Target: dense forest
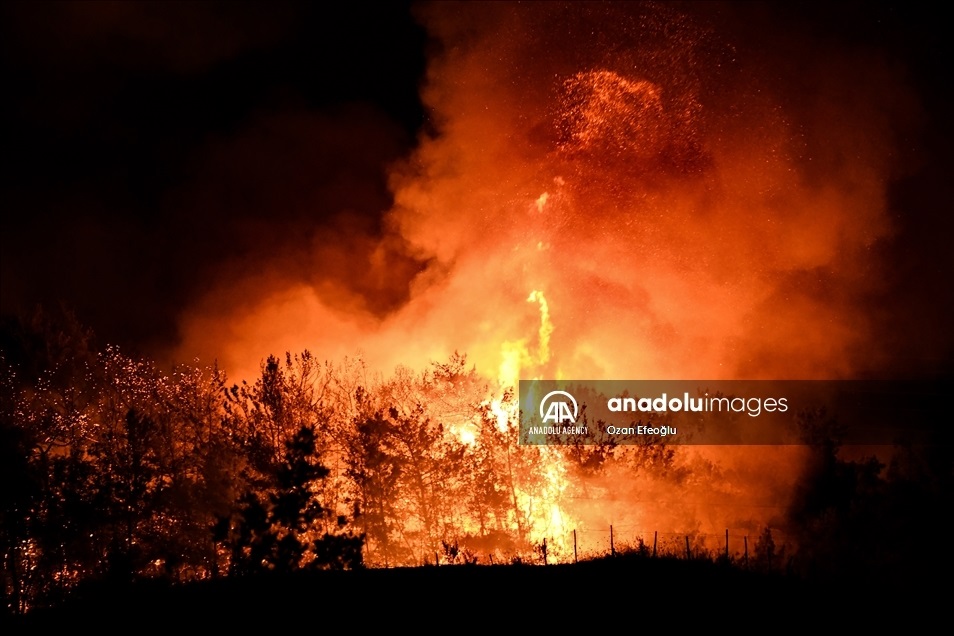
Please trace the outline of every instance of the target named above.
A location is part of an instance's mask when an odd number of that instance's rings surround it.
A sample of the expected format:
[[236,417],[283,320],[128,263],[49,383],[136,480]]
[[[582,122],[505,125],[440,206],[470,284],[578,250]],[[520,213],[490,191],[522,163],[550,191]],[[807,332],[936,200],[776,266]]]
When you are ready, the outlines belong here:
[[[460,355],[419,375],[400,370],[389,380],[374,379],[360,361],[321,362],[308,352],[266,359],[256,382],[231,384],[221,369],[179,365],[169,373],[111,347],[95,349],[91,335],[70,319],[53,324],[41,314],[34,323],[5,325],[2,422],[5,481],[2,540],[6,605],[16,610],[47,602],[84,579],[162,577],[180,581],[305,568],[343,569],[477,559],[477,551],[512,558],[528,551],[531,536],[543,534],[534,524],[534,502],[548,486],[540,467],[547,449],[517,446],[513,421],[501,427],[486,396],[487,388]],[[473,428],[472,437],[449,433],[448,423]]]
[[[512,393],[496,400],[494,390],[459,354],[420,373],[400,368],[389,378],[376,377],[357,358],[336,363],[320,361],[309,351],[266,359],[255,382],[232,383],[219,368],[181,365],[169,371],[109,346],[98,348],[92,335],[71,318],[40,313],[30,320],[6,320],[3,331],[2,442],[3,497],[0,515],[4,605],[11,614],[58,603],[81,582],[159,579],[178,582],[304,570],[459,564],[546,563],[575,560],[556,536],[565,531],[552,512],[598,476],[613,471],[636,480],[650,475],[676,483],[689,478],[678,462],[679,448],[659,445],[619,447],[552,447],[519,445]],[[768,568],[798,576],[861,575],[879,580],[928,568],[914,535],[938,527],[950,502],[951,461],[948,445],[897,448],[889,463],[873,457],[840,459],[837,441],[815,422],[805,468],[782,522],[785,544],[765,526],[746,548],[744,566]],[[743,565],[738,551],[711,547],[685,536],[686,557],[722,558]],[[647,556],[650,545],[643,538],[624,549]],[[681,543],[666,554],[682,554]]]

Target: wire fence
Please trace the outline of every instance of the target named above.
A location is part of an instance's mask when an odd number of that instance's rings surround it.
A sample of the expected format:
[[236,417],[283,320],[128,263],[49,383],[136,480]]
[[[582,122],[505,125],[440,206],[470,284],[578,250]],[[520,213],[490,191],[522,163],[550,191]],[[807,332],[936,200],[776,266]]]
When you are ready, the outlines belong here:
[[745,565],[756,565],[770,569],[778,567],[794,545],[791,537],[779,529],[766,527],[759,530],[726,528],[722,533],[660,531],[629,525],[610,525],[599,529],[575,529],[560,533],[552,533],[535,544],[536,560],[543,564],[567,563],[614,556],[635,555],[652,558],[724,560]]

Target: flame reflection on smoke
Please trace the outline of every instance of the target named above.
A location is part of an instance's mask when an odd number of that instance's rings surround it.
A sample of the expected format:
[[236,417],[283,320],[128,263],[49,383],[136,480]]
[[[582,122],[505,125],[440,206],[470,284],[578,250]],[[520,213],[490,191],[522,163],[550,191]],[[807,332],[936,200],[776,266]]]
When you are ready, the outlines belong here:
[[[498,384],[490,407],[502,430],[517,408],[502,396],[521,377],[635,378],[843,378],[878,366],[868,299],[878,290],[881,266],[873,248],[893,232],[885,202],[895,129],[907,120],[901,97],[886,105],[885,93],[904,94],[900,79],[878,57],[830,46],[802,56],[795,74],[784,47],[775,52],[754,48],[743,33],[656,5],[428,4],[420,17],[440,46],[432,60],[422,95],[437,130],[390,173],[394,202],[380,250],[404,249],[430,264],[410,281],[409,302],[382,318],[340,307],[313,286],[284,284],[280,269],[219,286],[183,318],[184,351],[214,351],[229,370],[250,376],[266,351],[310,349],[332,359],[359,351],[384,372],[399,364],[420,368],[460,350]],[[540,528],[606,527],[611,523],[716,533],[727,527],[753,528],[779,522],[803,458],[799,449],[687,448],[656,472],[648,460],[587,481],[553,457]],[[474,433],[462,429],[461,438],[473,443]]]

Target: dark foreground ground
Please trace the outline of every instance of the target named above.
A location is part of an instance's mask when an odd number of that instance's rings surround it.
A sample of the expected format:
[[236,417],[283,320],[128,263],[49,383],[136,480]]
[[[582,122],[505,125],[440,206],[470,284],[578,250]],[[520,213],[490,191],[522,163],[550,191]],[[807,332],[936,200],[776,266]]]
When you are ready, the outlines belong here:
[[825,628],[880,624],[890,618],[909,628],[925,627],[946,614],[950,588],[942,581],[900,581],[890,588],[861,581],[806,582],[790,576],[749,572],[717,563],[622,558],[558,566],[457,566],[335,572],[306,572],[174,585],[154,581],[123,585],[102,583],[79,590],[56,609],[37,610],[13,621],[11,633],[46,633],[53,629],[90,627],[101,633],[250,633],[296,631],[335,633],[378,631],[451,632],[578,627],[602,632],[609,625],[631,625],[631,631],[647,631],[649,625],[669,628],[716,625],[774,631],[786,625]]

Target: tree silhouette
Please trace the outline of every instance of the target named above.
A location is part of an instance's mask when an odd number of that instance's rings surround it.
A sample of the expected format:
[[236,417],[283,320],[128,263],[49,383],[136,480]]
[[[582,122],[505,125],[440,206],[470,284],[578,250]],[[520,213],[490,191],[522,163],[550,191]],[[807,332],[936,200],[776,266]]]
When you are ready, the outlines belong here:
[[355,511],[357,520],[370,540],[369,555],[373,549],[376,560],[386,565],[404,557],[400,543],[391,537],[397,532],[399,514],[397,509],[399,485],[405,462],[395,444],[391,430],[395,424],[380,414],[356,421],[353,433],[350,437],[348,452],[346,457],[348,477],[356,484],[357,492]]
[[[329,474],[329,470],[321,464],[316,449],[314,428],[303,426],[287,441],[284,459],[275,470],[272,485],[263,496],[251,488],[242,496],[237,511],[229,518],[222,519],[216,528],[216,538],[226,544],[231,554],[230,573],[244,575],[262,571],[288,572],[304,568],[351,569],[362,567],[363,536],[331,533],[324,529],[323,522],[334,513],[322,505],[318,498],[321,483]],[[340,528],[348,523],[344,517],[337,517],[336,525]]]

